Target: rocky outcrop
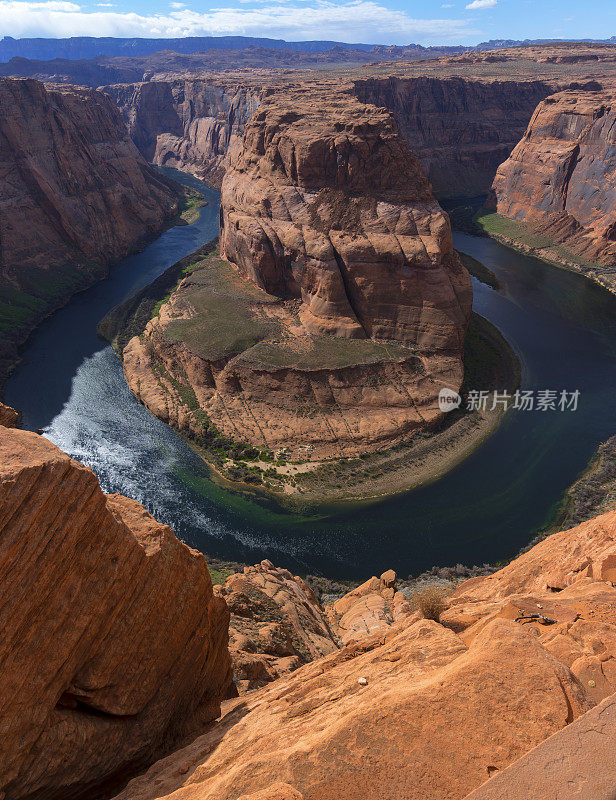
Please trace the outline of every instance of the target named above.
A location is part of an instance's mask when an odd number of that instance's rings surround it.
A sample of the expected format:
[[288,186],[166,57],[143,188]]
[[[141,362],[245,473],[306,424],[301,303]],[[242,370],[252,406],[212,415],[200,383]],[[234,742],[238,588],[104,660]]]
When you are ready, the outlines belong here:
[[498,167],[509,155],[522,136],[537,104],[554,90],[545,81],[517,80],[485,81],[453,77],[447,78],[417,77],[390,77],[359,80],[354,83],[355,94],[362,102],[389,109],[395,118],[401,135],[418,159],[438,198],[475,197],[487,193]]
[[377,632],[384,634],[390,626],[401,619],[409,617],[413,612],[411,606],[403,594],[396,589],[397,574],[392,570],[388,570],[378,578],[374,576],[325,608],[330,625],[344,646]]
[[577,91],[562,92],[551,96],[538,106],[525,133],[507,161],[499,167],[493,186],[492,205],[498,213],[520,222],[557,243],[563,244],[586,261],[598,263],[597,276],[612,288],[616,287],[616,281],[610,268],[616,266],[616,190],[613,185],[616,172],[616,95],[611,91]]
[[329,626],[315,594],[305,581],[284,569],[278,568],[267,560],[228,577],[223,587],[216,587],[217,594],[225,599],[231,614],[229,647],[231,654],[236,685],[240,692],[260,687],[296,669],[300,666],[337,650],[337,641]]
[[0,121],[0,309],[0,376],[15,356],[15,349],[40,318],[66,300],[72,293],[103,277],[110,262],[116,261],[159,232],[178,206],[179,189],[144,162],[130,139],[118,112],[106,96],[94,91],[73,89],[49,90],[36,81],[0,79],[0,100],[3,112]]
[[227,644],[228,614],[224,601],[215,597],[204,556],[179,542],[168,527],[157,523],[138,503],[121,496],[104,494],[91,470],[72,460],[42,436],[2,427],[0,431],[0,652],[0,712],[3,724],[0,746],[0,792],[6,800],[31,797],[60,798],[93,797],[101,787],[112,788],[215,718],[232,679]]
[[176,78],[168,80],[156,80],[142,83],[105,86],[101,89],[111,97],[118,106],[128,125],[131,136],[145,158],[160,166],[174,167],[206,179],[215,185],[219,185],[224,173],[227,153],[231,145],[241,137],[244,127],[258,105],[260,89],[247,84],[231,83],[209,80]]
[[472,297],[469,277],[452,247],[449,220],[436,203],[413,155],[399,138],[390,114],[363,106],[345,93],[315,96],[313,89],[303,95],[266,98],[246,129],[241,147],[236,148],[222,186],[220,257],[216,253],[195,263],[151,321],[123,349],[124,370],[131,389],[156,415],[203,440],[204,416],[225,437],[271,451],[286,448],[294,459],[318,459],[364,453],[438,423],[443,415],[436,400],[443,385],[458,390],[463,378],[462,356]]
[[11,407],[0,403],[0,426],[8,427],[10,428],[15,427],[19,419],[19,413]]

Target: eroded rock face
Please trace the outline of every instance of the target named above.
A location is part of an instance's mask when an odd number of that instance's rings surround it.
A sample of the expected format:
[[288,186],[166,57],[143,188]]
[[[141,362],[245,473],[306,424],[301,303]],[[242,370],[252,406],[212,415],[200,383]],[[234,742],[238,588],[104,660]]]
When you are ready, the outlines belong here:
[[246,129],[242,148],[237,150],[223,182],[221,201],[221,252],[245,275],[269,293],[302,299],[301,323],[312,332],[352,338],[392,339],[431,350],[461,353],[470,310],[471,294],[469,278],[453,251],[449,221],[435,201],[415,159],[397,133],[391,116],[382,110],[369,109],[344,95],[338,98],[311,92],[303,96],[266,99]]
[[253,86],[209,80],[175,78],[132,84],[119,84],[102,88],[118,105],[128,125],[131,136],[145,158],[157,165],[172,167],[195,174],[215,185],[219,185],[225,170],[227,152],[232,144],[241,137],[245,125],[258,106],[260,89]]
[[205,558],[178,541],[169,528],[156,522],[138,503],[118,495],[104,495],[93,473],[35,434],[1,427],[0,436],[0,623],[3,633],[0,645],[0,713],[4,724],[0,744],[0,792],[8,800],[33,796],[46,798],[89,797],[101,785],[111,786],[166,752],[185,735],[218,716],[221,698],[227,693],[231,677],[227,638],[229,613],[223,600],[214,597]]
[[10,428],[15,427],[19,419],[19,413],[11,407],[0,403],[0,426],[2,426]]
[[50,90],[34,80],[0,79],[0,236],[2,243],[0,258],[0,299],[9,304],[11,313],[0,311],[0,376],[15,353],[15,347],[41,317],[65,301],[74,292],[103,277],[109,264],[128,254],[133,248],[160,232],[167,219],[176,212],[179,199],[177,188],[145,162],[133,144],[118,112],[108,98],[94,90],[69,88]]
[[[560,92],[551,96],[539,105],[523,137],[506,162],[500,166],[493,184],[493,203],[498,213],[528,225],[533,229],[566,246],[588,261],[607,266],[616,264],[616,96],[613,91],[578,91]],[[604,273],[599,270],[600,277],[613,289],[614,281],[609,270]]]
[[522,136],[537,104],[554,90],[544,81],[485,81],[459,78],[403,77],[361,79],[355,82],[355,92],[361,101],[388,108],[394,115],[401,135],[418,159],[437,197],[475,197],[487,193],[498,167],[509,155]]
[[[307,448],[315,459],[366,452],[433,425],[442,417],[436,399],[443,385],[458,390],[463,380],[462,351],[473,298],[469,277],[452,248],[450,222],[435,201],[414,157],[398,136],[391,116],[383,110],[367,109],[345,93],[323,96],[310,91],[307,96],[266,98],[248,126],[222,183],[221,250],[227,271],[218,291],[234,303],[233,292],[251,298],[240,317],[258,322],[247,335],[208,355],[205,330],[216,306],[202,296],[213,261],[203,263],[182,282],[139,337],[132,339],[124,350],[124,370],[131,389],[156,415],[199,436],[199,423],[172,386],[188,384],[199,407],[225,436],[271,450]],[[348,340],[363,340],[368,346],[348,347]],[[180,331],[177,320],[189,320]],[[199,305],[209,309],[200,316]]]
[[215,592],[225,599],[231,613],[229,646],[233,664],[235,683],[240,692],[260,687],[296,669],[300,666],[337,650],[337,641],[313,591],[304,580],[285,569],[277,568],[268,560],[252,567],[245,567],[244,572],[230,575],[223,587],[216,587]]

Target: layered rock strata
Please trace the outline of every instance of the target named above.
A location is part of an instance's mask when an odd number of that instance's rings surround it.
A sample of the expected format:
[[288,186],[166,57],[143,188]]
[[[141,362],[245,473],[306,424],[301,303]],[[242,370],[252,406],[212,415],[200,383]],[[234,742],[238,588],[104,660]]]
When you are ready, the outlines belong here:
[[220,185],[226,164],[226,156],[231,145],[241,138],[244,127],[258,106],[261,89],[247,84],[192,78],[157,80],[132,84],[121,84],[102,87],[103,91],[115,101],[127,123],[132,139],[147,160],[161,166],[173,167],[190,172],[216,185]]
[[232,679],[227,645],[229,613],[223,600],[215,597],[204,556],[179,542],[168,527],[157,523],[138,503],[121,496],[104,494],[91,470],[72,460],[44,438],[28,432],[0,427],[0,713],[4,725],[0,739],[0,794],[8,800],[36,797],[54,799],[98,796],[100,788],[116,786],[217,716]]
[[224,586],[215,588],[216,593],[225,599],[231,613],[229,646],[232,658],[235,682],[240,692],[260,687],[296,669],[300,666],[337,650],[337,641],[313,591],[304,580],[285,569],[278,568],[266,560],[253,567],[245,567],[244,572],[228,576]]
[[109,264],[119,259],[162,230],[166,221],[177,211],[180,196],[177,187],[157,173],[138,153],[116,108],[104,94],[91,90],[66,88],[50,90],[34,80],[0,79],[0,100],[3,112],[0,121],[0,308],[0,376],[15,355],[15,348],[39,319],[74,293],[104,275]]
[[446,78],[420,77],[388,77],[359,80],[354,83],[355,94],[363,102],[387,108],[392,112],[402,137],[417,157],[438,198],[476,197],[488,192],[500,163],[504,162],[521,138],[538,103],[553,91],[549,83],[539,80],[516,81],[512,80],[485,81],[452,77]]
[[590,271],[611,288],[616,287],[616,278],[613,273],[616,266],[616,94],[612,91],[578,91],[559,92],[541,103],[534,114],[524,135],[508,160],[499,167],[493,186],[492,206],[499,213],[525,225],[556,243],[563,244],[587,263],[594,263],[599,266]]

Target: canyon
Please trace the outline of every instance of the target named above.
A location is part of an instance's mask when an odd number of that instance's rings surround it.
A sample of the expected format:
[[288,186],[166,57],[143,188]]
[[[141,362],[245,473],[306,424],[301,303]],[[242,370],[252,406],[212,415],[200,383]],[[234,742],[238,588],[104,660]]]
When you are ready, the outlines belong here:
[[[584,273],[613,289],[613,80],[616,47],[588,45],[454,54],[422,64],[370,65],[345,72],[273,71],[178,76],[188,62],[167,56],[155,60],[162,73],[97,88],[47,87],[37,81],[0,79],[3,102],[0,295],[5,371],[35,322],[175,219],[184,202],[180,190],[147,162],[189,171],[221,187],[220,237],[172,266],[140,294],[111,313],[100,328],[114,343],[133,394],[158,417],[184,433],[198,450],[207,446],[236,462],[230,477],[250,484],[252,463],[293,476],[311,461],[361,460],[417,436],[423,441],[443,423],[439,389],[466,390],[469,344],[490,344],[488,328],[471,319],[471,279],[453,245],[450,220],[436,200],[491,192],[491,211],[580,257]],[[538,794],[554,785],[555,762],[567,769],[563,797],[607,797],[615,782],[611,744],[616,733],[616,515],[613,510],[546,537],[493,573],[457,583],[427,578],[402,586],[393,568],[326,598],[309,579],[265,560],[212,578],[204,555],[185,544],[134,499],[103,491],[94,473],[41,435],[18,429],[19,412],[0,403],[0,707],[0,796],[6,800],[165,800],[457,800],[514,796],[515,786]],[[603,769],[588,769],[591,751]]]
[[309,455],[311,460],[370,451],[419,429],[433,427],[443,416],[436,399],[443,384],[458,392],[464,376],[462,358],[472,299],[469,276],[453,250],[448,219],[435,201],[415,159],[397,133],[390,114],[339,95],[295,92],[290,113],[288,98],[265,97],[244,131],[242,147],[236,147],[222,184],[220,250],[184,268],[185,276],[139,334],[122,348],[123,369],[133,393],[157,415],[200,436],[209,422],[224,436],[272,452],[285,448],[293,459]]
[[36,324],[75,292],[104,277],[109,265],[153,238],[177,215],[183,195],[177,186],[147,164],[131,140],[116,108],[105,95],[90,89],[50,89],[33,80],[0,79],[3,114],[0,123],[0,244],[0,377],[4,378],[18,356],[18,349]]
[[[94,797],[117,786],[117,800],[283,798],[355,800],[367,796],[463,800],[509,792],[520,774],[541,786],[550,773],[544,744],[566,761],[578,791],[601,791],[613,785],[613,768],[603,754],[602,737],[614,735],[613,696],[616,689],[616,512],[550,536],[494,574],[463,581],[434,606],[420,585],[408,598],[397,587],[397,574],[392,569],[324,605],[301,578],[266,561],[225,578],[213,591],[204,557],[182,544],[133,500],[102,493],[94,475],[44,438],[15,428],[0,427],[0,569],[3,575],[0,611],[3,620],[1,700],[6,729],[0,753],[0,787],[8,800],[29,797]],[[589,751],[583,740],[596,741],[594,755],[604,759],[605,771],[579,771]]]

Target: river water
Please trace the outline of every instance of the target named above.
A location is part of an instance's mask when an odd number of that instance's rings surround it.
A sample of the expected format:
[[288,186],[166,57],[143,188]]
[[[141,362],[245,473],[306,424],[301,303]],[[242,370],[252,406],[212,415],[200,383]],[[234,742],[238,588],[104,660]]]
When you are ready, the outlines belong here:
[[616,298],[582,277],[515,253],[493,241],[456,233],[455,246],[483,262],[497,275],[502,287],[498,292],[474,281],[475,310],[496,325],[521,356],[524,388],[580,390],[578,411],[509,411],[499,429],[470,458],[436,483],[374,505],[330,510],[314,516],[302,516],[222,490],[208,479],[206,467],[174,431],[151,415],[130,394],[114,351],[95,334],[98,321],[113,307],[149,283],[166,268],[218,234],[218,193],[192,178],[174,173],[175,178],[199,187],[209,201],[195,224],[170,229],[141,253],[128,258],[113,268],[108,279],[80,294],[38,328],[6,388],[6,401],[23,412],[24,428],[44,428],[45,435],[73,457],[93,467],[104,489],[134,497],[192,546],[216,557],[253,562],[266,556],[282,567],[336,577],[361,578],[393,566],[401,575],[416,574],[434,565],[477,564],[511,558],[550,518],[563,493],[589,461],[598,444],[616,432]]

